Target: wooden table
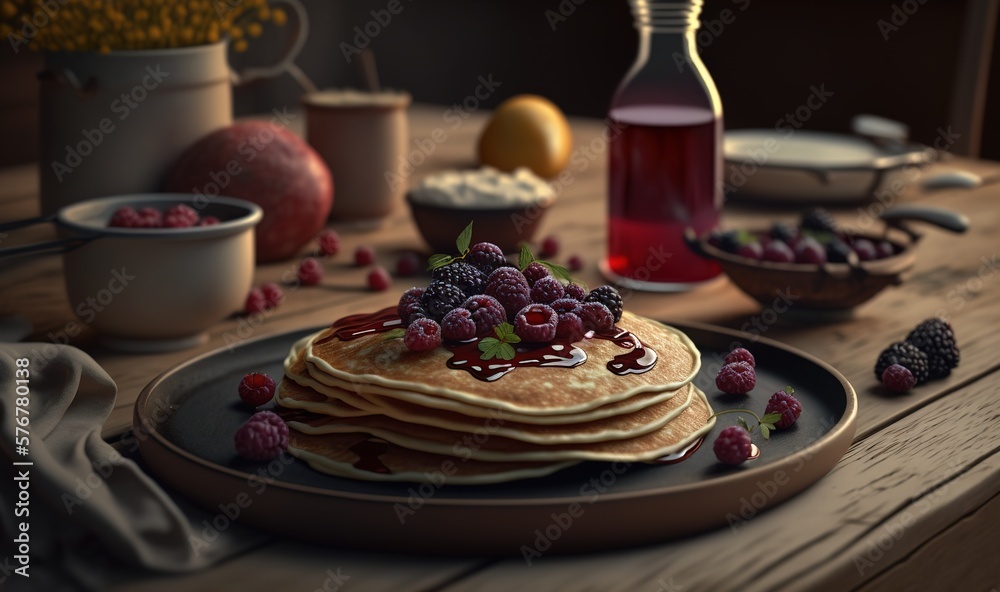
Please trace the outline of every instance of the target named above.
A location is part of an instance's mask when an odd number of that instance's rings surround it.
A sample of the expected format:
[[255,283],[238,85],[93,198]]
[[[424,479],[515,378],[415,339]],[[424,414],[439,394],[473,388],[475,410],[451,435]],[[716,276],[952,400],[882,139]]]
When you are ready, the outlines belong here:
[[[795,498],[735,529],[725,527],[680,541],[581,556],[549,554],[528,567],[520,556],[501,558],[443,558],[389,555],[318,547],[277,540],[204,573],[175,577],[151,575],[116,590],[312,590],[323,587],[328,569],[350,577],[343,590],[443,591],[490,590],[772,590],[825,589],[898,590],[909,589],[990,590],[1000,587],[1000,399],[997,370],[1000,366],[1000,277],[995,264],[1000,233],[1000,188],[992,186],[928,194],[912,188],[899,201],[944,206],[967,214],[973,225],[962,238],[929,229],[919,248],[919,260],[908,281],[859,308],[852,318],[816,325],[782,316],[762,333],[824,359],[847,376],[858,392],[860,411],[856,441],[832,473]],[[71,341],[97,358],[119,385],[118,405],[104,428],[112,440],[130,425],[132,403],[145,383],[159,373],[195,355],[225,345],[228,340],[255,337],[328,323],[344,314],[392,305],[411,281],[397,280],[390,291],[373,294],[364,288],[366,271],[350,266],[354,247],[364,244],[376,248],[379,262],[391,269],[399,251],[424,247],[406,211],[401,208],[378,230],[334,224],[345,242],[320,287],[291,291],[281,307],[256,328],[232,318],[212,327],[210,342],[196,349],[159,355],[125,355],[101,348],[90,330]],[[561,259],[579,253],[588,263],[580,277],[592,286],[601,283],[595,263],[604,250],[606,153],[600,150],[576,159],[541,232],[561,238]],[[905,396],[888,397],[878,386],[871,369],[881,348],[902,338],[917,322],[942,313],[954,323],[963,362],[949,378],[924,385]],[[4,263],[0,293],[0,315],[20,313],[32,320],[36,340],[56,339],[73,316],[62,286],[60,258],[50,257]],[[634,294],[627,303],[629,310],[652,317],[710,322],[740,330],[762,310],[725,280],[715,286],[681,295]],[[411,109],[412,138],[428,138],[437,127],[447,134],[413,178],[441,169],[473,166],[475,140],[486,116],[476,112],[456,130],[443,119],[444,107],[420,106]],[[37,213],[36,168],[29,166],[0,171],[0,218],[7,221]],[[795,212],[757,209],[727,204],[724,224],[739,228],[795,218]],[[576,145],[600,146],[601,121],[573,120]],[[946,164],[988,175],[1000,173],[999,164],[955,158]],[[257,283],[277,280],[294,262],[259,266]],[[46,236],[52,230],[41,228],[0,237],[5,246]],[[840,222],[857,225],[860,211],[852,207],[838,212]]]

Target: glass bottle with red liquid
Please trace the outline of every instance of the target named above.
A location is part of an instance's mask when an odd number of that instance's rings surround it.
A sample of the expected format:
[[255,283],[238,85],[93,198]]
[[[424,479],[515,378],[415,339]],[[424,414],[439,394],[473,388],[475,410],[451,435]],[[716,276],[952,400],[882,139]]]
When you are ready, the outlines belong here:
[[640,37],[638,57],[614,95],[609,112],[610,128],[608,255],[601,268],[610,279],[629,288],[657,291],[683,291],[716,277],[721,271],[716,263],[698,257],[685,246],[684,231],[691,226],[699,236],[718,227],[722,200],[722,107],[715,85],[698,55],[695,37],[702,1],[660,2],[653,0],[629,0]]

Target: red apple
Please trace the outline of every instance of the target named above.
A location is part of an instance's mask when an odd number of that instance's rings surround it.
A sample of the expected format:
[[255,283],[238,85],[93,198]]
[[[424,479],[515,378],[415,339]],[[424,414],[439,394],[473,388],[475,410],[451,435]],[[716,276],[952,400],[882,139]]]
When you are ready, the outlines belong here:
[[242,198],[257,204],[263,208],[263,219],[256,229],[256,258],[261,262],[285,259],[295,254],[324,227],[333,202],[333,178],[325,162],[306,142],[274,122],[250,121],[234,124],[205,136],[185,151],[172,168],[165,185],[167,192],[194,193],[209,203],[214,196],[221,195]]

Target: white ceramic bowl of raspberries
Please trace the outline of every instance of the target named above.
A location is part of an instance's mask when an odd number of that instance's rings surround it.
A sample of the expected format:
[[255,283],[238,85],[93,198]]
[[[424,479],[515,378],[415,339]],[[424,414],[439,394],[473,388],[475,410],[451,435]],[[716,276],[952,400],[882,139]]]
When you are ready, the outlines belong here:
[[106,346],[127,351],[165,351],[190,347],[205,340],[207,328],[242,307],[254,275],[254,228],[262,217],[261,207],[244,200],[219,196],[198,204],[192,194],[146,194],[108,197],[84,201],[61,209],[55,220],[61,238],[79,241],[63,254],[65,282],[71,308],[81,321],[97,330]]

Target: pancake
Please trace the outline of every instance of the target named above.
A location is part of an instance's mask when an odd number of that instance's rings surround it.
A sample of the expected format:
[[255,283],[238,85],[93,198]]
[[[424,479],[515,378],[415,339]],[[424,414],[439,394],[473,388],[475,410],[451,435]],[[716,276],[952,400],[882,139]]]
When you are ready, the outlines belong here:
[[332,389],[317,393],[317,384],[310,378],[294,374],[285,374],[291,380],[283,380],[277,392],[277,403],[284,407],[304,410],[334,418],[343,418],[382,415],[407,423],[430,426],[463,433],[475,433],[491,423],[490,433],[507,438],[541,445],[595,442],[623,439],[638,436],[659,429],[682,413],[691,401],[693,387],[689,384],[672,393],[677,395],[633,413],[590,421],[545,425],[521,423],[499,409],[490,418],[476,418],[449,411],[425,408],[391,398],[360,396],[341,389]]
[[[525,415],[570,415],[631,398],[640,393],[675,391],[691,381],[700,368],[700,355],[692,342],[682,332],[657,322],[625,312],[619,325],[638,336],[646,348],[657,356],[655,365],[646,372],[619,375],[608,370],[606,363],[628,350],[607,339],[586,339],[574,344],[588,356],[587,362],[574,368],[528,367],[518,368],[494,382],[481,381],[467,371],[448,369],[446,363],[454,354],[444,347],[422,352],[409,351],[399,339],[387,339],[381,334],[364,335],[351,340],[327,339],[333,330],[327,330],[305,344],[303,351],[304,359],[322,374],[352,385],[369,385],[401,392],[431,395],[469,405],[499,409]],[[504,362],[493,360],[483,365],[498,366]]]
[[703,392],[692,385],[692,397],[689,405],[671,421],[662,427],[647,434],[625,439],[586,443],[539,445],[496,435],[494,426],[487,420],[473,434],[405,422],[381,415],[347,418],[336,418],[280,408],[278,412],[293,430],[311,435],[363,432],[411,450],[475,460],[492,461],[543,462],[581,460],[610,461],[649,461],[681,451],[711,430],[715,423],[711,408]]
[[[368,434],[360,433],[332,434],[320,436],[313,436],[291,431],[288,451],[317,471],[335,476],[373,481],[391,481],[430,482],[440,484],[487,484],[543,476],[575,464],[571,462],[492,462],[463,459],[406,449],[390,443],[373,441]],[[368,447],[372,452],[363,452],[364,458],[358,454],[359,445]],[[384,469],[386,472],[378,472],[372,468]]]

